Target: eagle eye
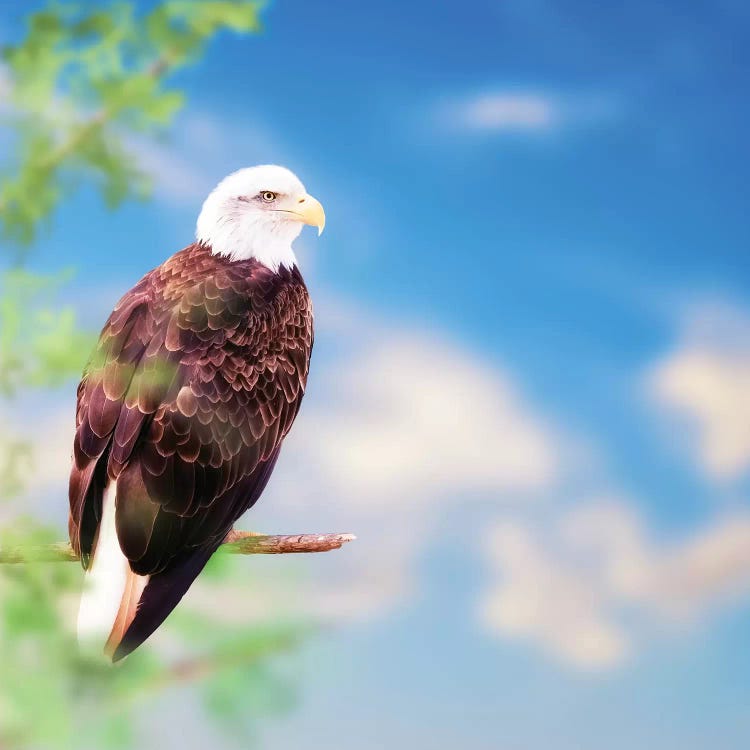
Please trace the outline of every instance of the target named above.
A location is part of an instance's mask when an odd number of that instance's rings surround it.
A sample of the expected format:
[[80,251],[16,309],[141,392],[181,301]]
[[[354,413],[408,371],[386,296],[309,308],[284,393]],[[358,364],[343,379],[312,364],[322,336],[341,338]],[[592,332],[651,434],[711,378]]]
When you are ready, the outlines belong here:
[[270,191],[262,191],[260,195],[263,201],[269,203],[274,201],[277,197],[277,193]]

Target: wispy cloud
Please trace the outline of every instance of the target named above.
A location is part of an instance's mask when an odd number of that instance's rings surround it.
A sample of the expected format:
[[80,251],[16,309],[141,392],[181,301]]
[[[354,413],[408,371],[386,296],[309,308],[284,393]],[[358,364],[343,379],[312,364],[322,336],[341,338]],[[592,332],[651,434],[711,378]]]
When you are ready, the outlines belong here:
[[493,577],[480,603],[479,616],[487,630],[499,636],[524,639],[540,646],[565,662],[583,669],[602,669],[617,666],[658,628],[677,628],[710,618],[716,612],[750,596],[750,515],[742,514],[715,520],[679,541],[655,540],[631,502],[606,498],[584,504],[544,526],[517,520],[500,520],[487,535],[487,557]]
[[300,434],[308,439],[315,470],[327,484],[355,490],[358,497],[378,497],[380,503],[389,503],[388,496],[409,494],[413,497],[453,496],[456,491],[480,491],[522,493],[548,487],[558,473],[558,450],[552,429],[525,399],[511,376],[478,360],[475,356],[418,328],[386,331],[383,338],[371,335],[355,340],[355,350],[348,353],[347,360],[331,367],[326,377],[327,400],[304,424]]
[[622,661],[630,647],[626,631],[608,618],[592,585],[591,576],[586,577],[564,557],[554,554],[539,530],[511,520],[500,520],[490,529],[486,542],[487,558],[492,578],[490,584],[479,601],[478,615],[481,622],[490,633],[507,638],[519,638],[540,646],[553,655],[577,667],[584,668],[610,667]]
[[497,93],[481,95],[466,102],[462,114],[463,123],[468,127],[483,130],[530,130],[547,129],[559,122],[561,114],[557,105],[550,97],[541,94],[529,93]]
[[438,107],[438,121],[446,129],[480,133],[511,134],[542,134],[555,132],[565,128],[598,126],[617,117],[621,110],[621,103],[613,95],[568,93],[544,90],[511,88],[507,89],[492,89],[466,96],[446,99]]
[[690,313],[684,324],[680,342],[647,375],[647,388],[650,396],[665,412],[676,432],[679,425],[688,428],[688,449],[692,457],[709,477],[719,480],[735,480],[745,475],[750,467],[750,399],[748,388],[750,381],[750,314],[743,310],[724,306],[707,306]]
[[157,200],[173,205],[192,205],[206,197],[216,181],[200,162],[188,159],[171,143],[138,136],[132,136],[127,139],[126,147],[135,160],[138,166],[151,180]]
[[277,160],[284,150],[262,125],[251,122],[231,122],[201,111],[190,111],[179,117],[168,138],[158,139],[142,136],[129,136],[126,145],[140,167],[152,180],[157,200],[172,206],[189,206],[194,209],[196,203],[200,203],[221,178],[240,167]]

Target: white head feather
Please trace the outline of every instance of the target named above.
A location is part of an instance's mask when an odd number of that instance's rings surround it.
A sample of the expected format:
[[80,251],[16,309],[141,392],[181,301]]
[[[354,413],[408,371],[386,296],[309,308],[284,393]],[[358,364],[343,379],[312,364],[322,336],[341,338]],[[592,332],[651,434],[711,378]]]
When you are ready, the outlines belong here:
[[305,223],[318,226],[320,234],[326,221],[322,207],[318,201],[307,194],[301,181],[289,169],[274,165],[262,165],[236,171],[221,181],[204,202],[197,222],[196,239],[211,248],[213,253],[222,255],[236,261],[254,258],[276,272],[281,266],[292,268],[297,262],[292,246]]

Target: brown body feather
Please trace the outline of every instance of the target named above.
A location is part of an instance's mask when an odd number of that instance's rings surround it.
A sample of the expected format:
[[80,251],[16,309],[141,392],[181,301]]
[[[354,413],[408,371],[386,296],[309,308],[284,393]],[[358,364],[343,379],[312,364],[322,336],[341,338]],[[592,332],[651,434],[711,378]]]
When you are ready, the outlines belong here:
[[238,517],[258,499],[272,471],[282,441],[298,412],[305,388],[313,339],[312,306],[298,269],[273,271],[254,260],[231,261],[211,253],[210,248],[194,243],[142,278],[117,304],[107,322],[79,387],[73,467],[70,482],[70,540],[87,567],[93,553],[105,487],[117,481],[116,522],[118,540],[134,574],[151,577],[136,610],[131,601],[123,603],[113,630],[115,658],[120,658],[141,643],[171,611]]

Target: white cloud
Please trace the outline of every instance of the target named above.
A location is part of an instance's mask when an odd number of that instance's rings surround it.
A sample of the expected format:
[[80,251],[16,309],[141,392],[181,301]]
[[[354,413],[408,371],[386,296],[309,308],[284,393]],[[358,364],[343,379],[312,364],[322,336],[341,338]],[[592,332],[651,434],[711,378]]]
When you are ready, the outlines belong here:
[[482,95],[466,102],[463,114],[463,120],[467,127],[485,130],[534,130],[552,128],[559,120],[560,114],[558,107],[549,97],[540,94],[528,93],[498,93]]
[[355,351],[348,352],[344,361],[329,367],[325,375],[326,400],[313,406],[298,429],[298,448],[310,453],[311,467],[323,482],[340,494],[351,493],[369,505],[375,496],[383,503],[399,503],[405,494],[415,500],[452,497],[458,492],[482,491],[518,495],[548,487],[558,472],[558,450],[552,428],[524,401],[511,377],[478,361],[472,354],[437,340],[424,330],[383,331],[385,337],[368,336],[366,341],[356,341]]
[[679,628],[708,619],[722,609],[750,596],[750,515],[742,514],[715,520],[675,543],[655,540],[629,502],[606,498],[584,504],[542,527],[526,521],[499,521],[487,536],[487,555],[493,575],[480,603],[479,617],[486,628],[500,637],[524,638],[541,646],[556,657],[579,668],[600,669],[618,665],[657,628]]
[[705,616],[739,596],[750,594],[750,515],[738,512],[730,516],[717,517],[678,541],[655,539],[631,505],[610,501],[578,508],[564,520],[562,532],[567,545],[581,554],[589,554],[613,598],[644,608],[655,617],[674,622],[688,622]]
[[200,165],[200,161],[188,159],[170,142],[165,142],[142,136],[129,136],[126,141],[126,147],[129,153],[135,160],[139,169],[151,179],[157,199],[172,205],[199,205],[217,181],[205,170]]
[[627,637],[621,628],[607,618],[591,582],[568,562],[555,556],[533,530],[517,522],[499,521],[488,534],[487,549],[490,566],[497,577],[480,600],[479,611],[480,620],[489,631],[506,637],[527,639],[543,647],[554,655],[580,667],[605,667],[619,663],[627,653],[629,646]]
[[161,140],[144,136],[128,136],[126,146],[140,167],[153,181],[156,199],[174,206],[192,205],[197,208],[222,176],[216,172],[215,165],[217,154],[228,140],[219,123],[209,116],[198,113],[192,113],[179,118],[168,139]]
[[647,384],[650,396],[676,420],[675,431],[682,426],[687,427],[692,456],[710,477],[721,480],[738,479],[750,469],[750,333],[750,316],[743,311],[724,307],[706,307],[695,312],[687,321],[681,342],[653,368],[648,377]]
[[571,127],[585,127],[601,124],[618,116],[622,108],[618,99],[610,94],[578,94],[540,90],[498,89],[442,102],[438,112],[440,121],[446,128],[489,133],[548,133]]

